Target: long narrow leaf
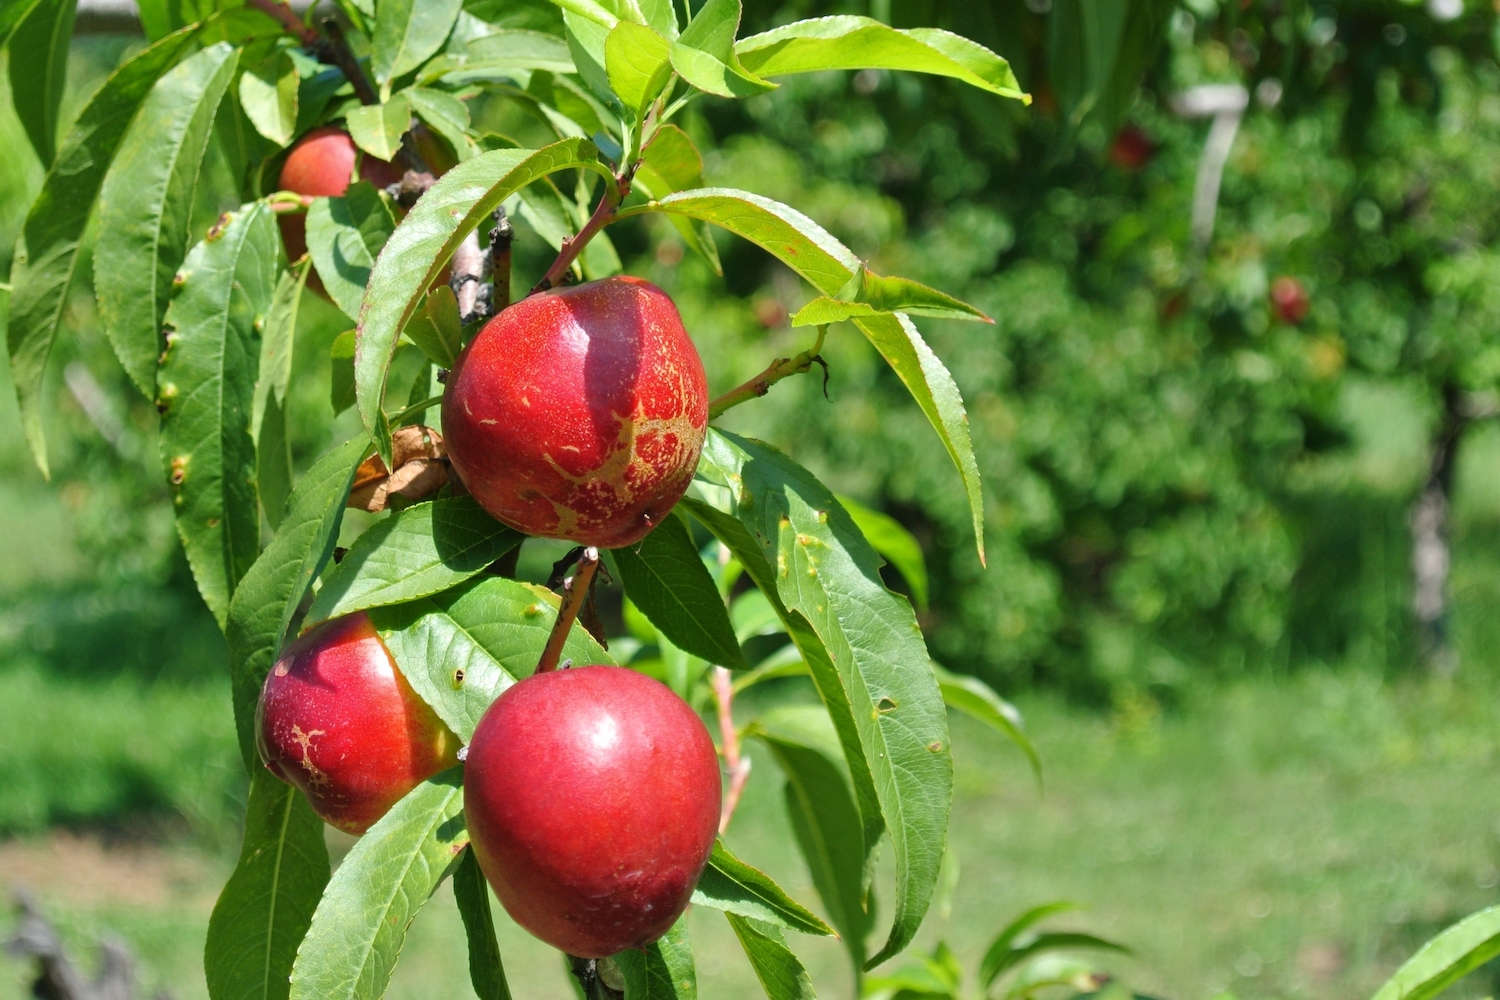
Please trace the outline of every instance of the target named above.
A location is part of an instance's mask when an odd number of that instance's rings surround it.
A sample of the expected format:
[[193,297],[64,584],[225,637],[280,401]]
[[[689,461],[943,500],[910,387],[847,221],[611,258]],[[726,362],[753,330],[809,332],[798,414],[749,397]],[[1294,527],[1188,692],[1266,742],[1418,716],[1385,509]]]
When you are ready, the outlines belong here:
[[211,1000],[286,1000],[292,965],[329,876],[330,866],[323,835],[323,824],[297,789],[276,779],[262,767],[252,773],[241,854],[236,868],[222,891],[209,922],[205,952],[205,973]]
[[222,41],[181,62],[157,81],[109,168],[99,199],[99,230],[94,255],[96,293],[102,320],[116,352],[131,379],[149,397],[155,396],[157,359],[162,350],[161,328],[176,276],[190,244],[189,227],[204,155],[210,140],[215,116],[234,74],[239,52]]
[[465,850],[454,876],[454,893],[465,929],[468,947],[471,982],[478,1000],[512,1000],[497,940],[487,884],[472,850]]
[[422,783],[400,801],[366,833],[340,864],[318,906],[291,973],[290,1000],[361,1000],[383,996],[412,920],[455,865],[469,840],[462,813],[462,768],[455,767]]
[[806,970],[786,944],[777,927],[730,913],[727,917],[769,1000],[815,1000],[816,994]]
[[1373,1000],[1430,1000],[1464,977],[1500,954],[1500,907],[1491,907],[1475,913],[1445,930],[1424,945],[1374,995]]
[[[788,206],[751,193],[725,188],[705,188],[675,193],[652,203],[652,209],[690,217],[718,225],[759,245],[799,273],[825,295],[837,295],[863,267],[858,258],[818,224]],[[984,557],[982,491],[963,402],[954,379],[904,314],[888,313],[851,319],[897,374],[938,433],[963,477],[981,561]]]
[[14,109],[34,150],[44,166],[50,166],[55,156],[61,104],[67,77],[67,59],[78,0],[39,0],[15,26],[8,45],[10,82]]
[[262,325],[271,306],[282,258],[281,242],[270,208],[256,201],[226,216],[188,256],[182,288],[166,314],[168,333],[159,382],[158,407],[162,414],[160,446],[176,512],[178,530],[201,595],[223,626],[233,591],[259,552],[259,515],[255,488],[256,454],[249,432]]
[[13,289],[8,334],[11,372],[27,442],[40,469],[48,474],[44,436],[38,405],[47,361],[60,326],[78,260],[78,247],[107,170],[133,118],[157,80],[189,50],[197,29],[188,27],[147,47],[119,66],[87,104],[68,133],[27,216],[11,270]]
[[833,930],[813,913],[794,900],[766,874],[738,859],[720,842],[716,842],[707,866],[691,898],[694,903],[816,935],[833,935]]

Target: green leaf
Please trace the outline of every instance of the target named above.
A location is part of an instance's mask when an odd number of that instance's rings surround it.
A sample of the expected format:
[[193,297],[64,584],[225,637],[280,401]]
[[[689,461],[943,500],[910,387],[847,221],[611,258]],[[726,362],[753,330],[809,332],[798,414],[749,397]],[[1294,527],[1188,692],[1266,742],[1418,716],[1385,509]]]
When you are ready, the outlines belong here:
[[725,604],[681,518],[669,515],[639,543],[612,551],[626,593],[652,624],[678,647],[709,662],[737,669],[745,669],[749,666],[740,647]]
[[1047,932],[1021,939],[1017,944],[999,952],[993,945],[987,952],[982,963],[981,977],[987,987],[1010,970],[1038,955],[1054,951],[1083,949],[1112,951],[1123,954],[1131,954],[1130,949],[1122,945],[1090,934],[1073,932]]
[[1042,781],[1042,764],[1035,747],[1024,730],[1020,711],[977,678],[955,674],[934,663],[933,669],[938,679],[943,698],[947,705],[989,726],[1009,738],[1027,757],[1039,785]]
[[249,569],[231,601],[225,633],[229,649],[232,696],[242,758],[251,774],[261,769],[254,734],[255,712],[264,679],[289,631],[303,597],[332,554],[355,471],[370,449],[362,437],[338,446],[322,456],[298,482],[287,505],[287,512],[270,544]]
[[336,416],[352,406],[356,402],[354,380],[354,361],[356,341],[356,331],[351,329],[339,334],[330,345],[331,369],[330,402]]
[[554,4],[565,12],[579,16],[602,26],[607,29],[611,29],[619,22],[620,18],[604,5],[595,0],[551,0]]
[[696,973],[684,915],[661,939],[643,948],[624,951],[613,957],[625,977],[625,1000],[697,1000]]
[[97,242],[93,253],[97,302],[106,331],[126,372],[148,398],[155,396],[162,327],[177,272],[191,242],[189,230],[202,162],[210,140],[215,115],[233,77],[238,51],[222,41],[179,63],[157,81],[121,145],[105,179],[99,197]]
[[497,940],[487,884],[472,850],[465,850],[454,874],[454,893],[466,933],[471,981],[478,1000],[512,1000]]
[[881,69],[919,72],[950,77],[1002,96],[1031,101],[1022,91],[1007,61],[984,47],[950,32],[930,28],[896,29],[868,17],[841,15],[798,21],[739,41],[734,48],[748,71],[767,77],[839,69]]
[[900,312],[926,317],[994,323],[991,319],[975,308],[936,290],[908,279],[873,275],[862,263],[852,278],[835,296],[822,296],[808,303],[791,320],[792,327],[820,326],[860,317],[872,317],[884,313]]
[[420,503],[394,513],[372,526],[354,542],[340,564],[328,574],[308,613],[308,624],[379,606],[409,601],[436,594],[475,576],[521,541],[522,535],[492,519],[471,497],[454,497]]
[[825,712],[814,706],[797,705],[774,708],[754,721],[745,734],[761,739],[772,752],[786,778],[785,799],[795,838],[826,911],[857,966],[867,958],[866,939],[873,923],[865,899],[866,875],[875,844],[866,839],[843,761],[838,736]]
[[295,62],[285,50],[277,50],[260,65],[247,69],[239,81],[239,99],[246,116],[261,135],[279,147],[285,147],[297,132],[300,81]]
[[0,7],[0,46],[5,45],[20,22],[35,9],[40,0],[14,0]]
[[688,496],[681,501],[682,506],[728,548],[773,607],[805,663],[826,706],[849,770],[864,833],[862,841],[872,847],[884,831],[884,823],[871,771],[866,759],[849,699],[830,656],[822,641],[804,616],[787,608],[778,595],[776,573],[761,546],[744,521],[694,497]]
[[459,160],[469,159],[477,148],[469,137],[470,116],[467,105],[460,99],[442,91],[420,88],[410,88],[402,92],[409,101],[413,112],[452,147]]
[[466,71],[474,68],[476,64],[492,68],[541,70],[562,74],[573,74],[575,70],[566,41],[555,36],[533,30],[505,30],[470,41],[466,48],[467,61],[464,67]]
[[76,10],[76,0],[39,0],[15,26],[9,40],[9,72],[13,106],[31,144],[45,168],[52,163],[55,155],[61,103],[67,79],[67,59]]
[[290,384],[298,310],[310,265],[306,258],[281,275],[273,295],[263,334],[251,416],[251,434],[256,443],[257,485],[262,508],[273,530],[279,526],[292,485],[291,455],[288,436],[287,395]]
[[1500,954],[1500,906],[1480,910],[1443,931],[1420,948],[1374,995],[1372,1000],[1430,1000],[1470,973]]
[[378,159],[388,161],[392,160],[401,148],[403,135],[409,130],[411,123],[411,108],[407,95],[403,91],[381,104],[356,107],[349,110],[345,117],[351,138],[362,150]]
[[741,0],[708,0],[671,47],[671,63],[683,79],[699,89],[724,97],[734,98],[751,96],[774,89],[776,85],[761,79],[743,66],[736,52],[735,39],[741,16]]
[[307,213],[306,232],[309,251],[316,269],[334,303],[351,318],[358,315],[374,261],[396,227],[395,217],[385,197],[366,181],[358,181],[349,186],[343,197],[315,198]]
[[[441,367],[452,369],[462,348],[462,331],[461,318],[455,296],[449,286],[444,284],[429,293],[422,310],[406,328],[405,335],[433,362]],[[353,397],[352,363],[354,340],[352,332],[348,342],[350,366],[349,376],[350,402]]]
[[705,444],[698,475],[727,489],[733,514],[744,522],[761,547],[767,561],[777,566],[776,590],[786,607],[803,615],[821,639],[839,672],[893,842],[896,870],[893,924],[886,945],[866,966],[877,964],[906,947],[920,924],[935,891],[946,835],[952,787],[952,763],[944,706],[911,605],[881,583],[878,556],[828,489],[780,452],[758,442],[711,429]]
[[381,408],[390,361],[399,334],[410,321],[423,294],[438,277],[457,245],[511,194],[532,181],[559,170],[580,167],[600,169],[592,142],[571,138],[539,150],[503,149],[485,153],[458,165],[435,183],[411,210],[386,243],[371,274],[370,286],[378,290],[366,300],[360,314],[355,362],[357,398],[362,422],[375,440],[383,458],[389,460],[389,430]]
[[899,522],[888,515],[864,506],[843,495],[838,498],[870,545],[901,573],[911,591],[919,610],[925,611],[927,607],[929,583],[924,554],[915,537]]
[[382,101],[389,101],[391,84],[397,78],[418,67],[439,50],[447,39],[462,7],[461,0],[380,0],[376,5],[375,21],[371,41],[371,70],[380,89]]
[[693,894],[691,902],[746,917],[751,917],[784,927],[815,935],[833,935],[834,931],[826,923],[793,899],[766,874],[733,856],[721,841],[716,841],[707,865]]
[[[490,704],[518,679],[532,675],[558,615],[559,597],[542,587],[498,577],[486,576],[427,598],[370,610],[371,618],[410,685],[466,744]],[[613,660],[583,628],[575,623],[561,655],[579,665],[613,664]]]
[[[791,267],[827,296],[839,293],[862,267],[859,259],[815,222],[790,207],[748,192],[719,188],[706,188],[670,195],[655,202],[650,208],[713,223],[754,242]],[[899,376],[938,433],[963,478],[968,497],[980,560],[984,562],[982,490],[962,399],[953,378],[908,319],[900,314],[852,318],[854,323]]]
[[622,20],[609,34],[605,43],[605,65],[610,86],[637,122],[643,121],[652,104],[660,94],[672,74],[671,58],[672,44],[651,28]]
[[285,1000],[289,991],[288,976],[331,871],[321,823],[297,788],[278,780],[262,767],[252,770],[243,842],[238,864],[219,896],[208,925],[203,965],[211,1000]]
[[255,489],[256,449],[249,432],[262,327],[269,312],[282,262],[281,240],[270,208],[259,201],[224,216],[184,261],[182,286],[166,313],[167,343],[160,371],[157,407],[161,413],[160,450],[176,513],[176,524],[199,590],[222,627],[234,589],[259,552],[259,516]]
[[775,927],[728,912],[726,917],[740,942],[769,1000],[815,1000],[816,994],[806,970],[786,944],[779,930]]
[[422,783],[405,796],[358,841],[336,870],[317,908],[291,974],[290,1000],[351,1000],[383,996],[413,918],[457,862],[469,839],[463,818],[462,767],[455,767]]
[[[658,199],[675,192],[701,187],[703,166],[701,155],[687,134],[674,124],[669,123],[660,127],[644,150],[644,157],[636,176],[636,184],[650,197]],[[718,274],[722,275],[722,267],[709,224],[674,214],[667,216],[691,250],[702,256]]]
[[118,67],[89,101],[70,130],[27,215],[10,273],[13,289],[7,337],[13,383],[28,444],[44,476],[48,471],[39,402],[47,360],[59,329],[78,260],[78,250],[84,229],[109,165],[136,112],[157,80],[189,50],[197,30],[189,27],[143,49]]

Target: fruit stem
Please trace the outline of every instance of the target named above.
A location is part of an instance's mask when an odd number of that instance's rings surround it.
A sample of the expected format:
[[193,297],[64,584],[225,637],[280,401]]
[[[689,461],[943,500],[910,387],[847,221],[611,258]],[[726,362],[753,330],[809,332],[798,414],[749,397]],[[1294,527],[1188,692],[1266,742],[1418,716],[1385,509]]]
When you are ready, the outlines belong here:
[[731,408],[749,400],[766,395],[772,385],[789,376],[809,371],[814,364],[821,365],[824,370],[826,386],[828,367],[820,353],[826,334],[826,326],[820,326],[817,339],[813,347],[791,358],[778,358],[758,375],[712,401],[709,407],[709,420],[715,419]]
[[298,16],[288,3],[283,0],[246,0],[246,5],[261,11],[281,24],[287,32],[298,37],[304,45],[313,45],[318,39],[318,34]]
[[564,646],[574,623],[587,598],[592,579],[600,561],[599,551],[596,547],[590,546],[585,548],[579,560],[576,574],[564,583],[566,595],[536,669],[536,673],[549,672],[557,667]]
[[719,834],[725,833],[731,821],[751,769],[752,759],[741,755],[739,736],[734,724],[732,711],[733,687],[730,671],[722,666],[714,666],[711,682],[717,704],[717,716],[721,736],[722,752],[728,768],[730,784],[722,805],[719,826]]
[[633,164],[629,169],[606,184],[606,189],[591,217],[577,234],[563,239],[559,255],[532,291],[531,295],[556,286],[591,239],[614,219],[616,210],[628,194],[634,169]]

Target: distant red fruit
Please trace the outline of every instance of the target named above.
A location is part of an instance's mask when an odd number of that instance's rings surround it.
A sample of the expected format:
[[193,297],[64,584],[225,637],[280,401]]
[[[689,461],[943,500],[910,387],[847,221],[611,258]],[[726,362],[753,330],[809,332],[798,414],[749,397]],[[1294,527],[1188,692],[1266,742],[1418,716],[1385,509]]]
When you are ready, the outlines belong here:
[[1147,134],[1136,125],[1126,125],[1119,130],[1110,146],[1108,154],[1110,161],[1122,169],[1132,171],[1140,170],[1151,161],[1155,154],[1155,145]]
[[1301,323],[1308,314],[1310,306],[1310,298],[1305,288],[1298,279],[1288,276],[1280,276],[1273,281],[1270,294],[1274,313],[1281,322],[1294,325]]
[[415,785],[457,763],[458,739],[408,685],[365,612],[361,612],[320,624],[293,642],[267,676],[257,711],[257,739],[262,759],[273,774],[302,790],[317,814],[333,826],[355,835],[364,833]]
[[721,777],[714,745],[699,715],[662,683],[624,667],[588,666],[533,675],[508,689],[485,713],[469,746],[464,775],[464,811],[477,861],[509,914],[532,934],[573,956],[601,958],[658,940],[680,917],[704,868],[716,835],[721,802]]
[[441,421],[450,459],[468,491],[493,517],[527,534],[616,549],[640,540],[671,511],[692,480],[706,431],[708,405],[706,376],[699,356],[671,299],[659,287],[639,278],[620,276],[531,295],[506,309],[488,323],[464,350],[446,384]]
[[[401,180],[402,171],[393,164],[362,153],[343,129],[335,126],[326,126],[309,132],[297,142],[284,162],[279,178],[280,189],[314,197],[343,195],[355,176],[355,163],[359,160],[358,177],[381,189]],[[307,252],[305,218],[302,213],[277,216],[288,258],[294,261]]]

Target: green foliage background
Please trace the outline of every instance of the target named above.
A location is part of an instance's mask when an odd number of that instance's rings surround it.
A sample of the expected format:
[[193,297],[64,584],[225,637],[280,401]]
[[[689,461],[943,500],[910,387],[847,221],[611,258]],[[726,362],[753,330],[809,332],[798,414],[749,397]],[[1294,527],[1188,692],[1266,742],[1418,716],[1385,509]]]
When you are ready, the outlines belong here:
[[[895,3],[893,24],[942,24],[996,47],[1038,97],[1031,109],[946,82],[877,72],[789,78],[778,91],[741,102],[699,101],[683,123],[706,153],[706,181],[750,187],[804,210],[885,273],[900,272],[953,292],[997,317],[995,327],[921,321],[964,390],[987,492],[989,570],[979,567],[953,469],[899,383],[851,328],[833,328],[826,402],[817,377],[790,380],[729,418],[729,427],[775,439],[841,491],[894,514],[923,540],[934,579],[928,632],[938,659],[1013,692],[1040,682],[1091,701],[1172,700],[1192,678],[1350,661],[1391,673],[1413,666],[1406,515],[1421,481],[1447,391],[1481,412],[1494,401],[1500,354],[1494,333],[1500,85],[1486,9],[1443,23],[1407,3],[1129,6],[1146,33],[1145,85],[1130,99],[1087,100],[1086,60],[1056,51],[1059,15],[1000,0],[984,5]],[[210,683],[223,661],[223,643],[193,590],[155,462],[154,417],[104,343],[85,277],[75,289],[47,397],[57,415],[51,488],[31,470],[7,399],[3,511],[20,544],[0,567],[0,643],[5,659],[78,681]],[[807,294],[777,262],[742,241],[720,238],[726,277],[717,278],[661,219],[611,230],[628,268],[668,288],[711,362],[711,388],[720,392],[808,344],[785,320]],[[1461,439],[1455,509],[1454,633],[1464,669],[1482,669],[1492,653],[1500,499],[1493,473],[1500,436],[1481,419]],[[1280,102],[1253,99],[1226,169],[1212,246],[1199,255],[1188,237],[1192,190],[1207,125],[1172,112],[1170,96],[1200,82],[1260,83],[1279,81]],[[302,376],[291,388],[298,468],[355,425],[328,409],[328,348],[340,320],[308,295],[298,339]],[[73,43],[64,122],[136,40],[87,34]],[[0,825],[12,829],[119,809],[39,792],[0,796]],[[0,161],[0,255],[7,254],[40,172],[28,152]],[[1309,318],[1296,327],[1276,322],[1267,299],[1271,279],[1296,275],[1313,297]],[[859,5],[748,4],[745,30]],[[551,250],[521,223],[517,285],[544,268]],[[1136,169],[1110,153],[1121,124],[1148,140],[1150,161]],[[474,108],[477,122],[524,139],[526,126],[499,106]],[[231,196],[211,186],[200,195],[203,224]],[[146,781],[125,797],[151,808],[166,794]],[[518,26],[556,16],[545,5],[515,8]],[[7,148],[26,146],[7,110]]]

